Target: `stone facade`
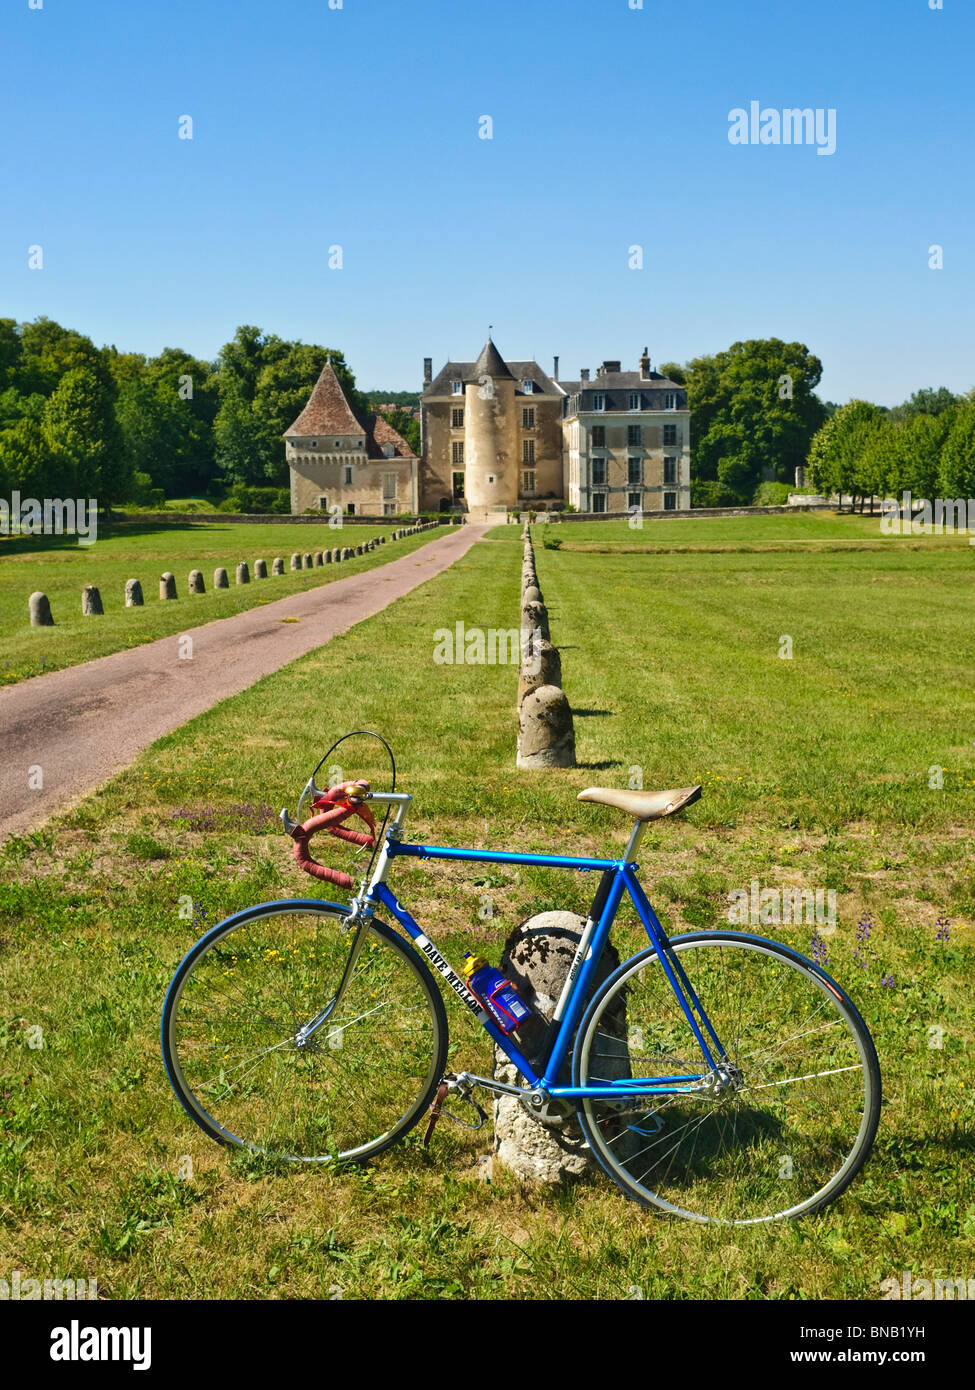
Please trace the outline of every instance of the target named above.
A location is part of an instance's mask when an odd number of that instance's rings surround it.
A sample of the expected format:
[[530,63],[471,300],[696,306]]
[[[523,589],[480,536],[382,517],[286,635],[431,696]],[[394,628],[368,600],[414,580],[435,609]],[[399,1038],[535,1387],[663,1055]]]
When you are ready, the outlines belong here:
[[371,414],[361,421],[353,414],[330,361],[325,366],[303,411],[285,434],[291,485],[291,512],[297,515],[312,509],[328,513],[338,506],[342,514],[380,516],[415,514],[418,506],[418,461],[401,435],[379,415]]

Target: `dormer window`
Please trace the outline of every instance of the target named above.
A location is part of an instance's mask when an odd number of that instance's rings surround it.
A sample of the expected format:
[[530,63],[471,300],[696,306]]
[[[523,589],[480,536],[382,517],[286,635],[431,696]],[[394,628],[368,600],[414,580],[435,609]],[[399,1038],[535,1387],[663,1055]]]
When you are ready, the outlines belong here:
[[675,410],[675,392],[667,392],[664,396],[664,406],[665,410]]
[[534,383],[531,379],[525,378],[522,384],[524,392],[528,394],[532,394],[534,390]]
[[452,393],[455,395],[462,395],[464,390],[463,382],[459,380],[454,380],[452,383]]
[[386,442],[383,446],[383,457],[388,459],[393,458],[395,453],[393,442]]
[[628,397],[628,409],[631,411],[639,411],[641,407],[641,398],[639,393],[630,393]]
[[593,411],[605,411],[605,395],[598,393],[593,395]]

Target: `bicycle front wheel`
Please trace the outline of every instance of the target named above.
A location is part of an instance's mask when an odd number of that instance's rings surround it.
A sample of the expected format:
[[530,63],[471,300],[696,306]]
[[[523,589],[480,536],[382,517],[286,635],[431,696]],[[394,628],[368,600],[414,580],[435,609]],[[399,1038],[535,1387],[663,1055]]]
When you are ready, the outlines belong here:
[[[674,938],[671,943],[726,1056],[721,1059],[706,1030],[702,1030],[719,1067],[704,1081],[705,1089],[621,1095],[620,1100],[586,1099],[579,1103],[579,1119],[594,1155],[612,1179],[634,1200],[689,1219],[742,1225],[794,1217],[817,1210],[841,1194],[865,1161],[878,1125],[881,1093],[879,1066],[869,1031],[851,1001],[821,969],[787,947],[740,933],[710,932]],[[573,1059],[575,1085],[609,1084],[622,1078],[702,1076],[710,1071],[655,951],[652,947],[622,964],[592,1002],[580,1027]]]
[[432,1099],[446,1064],[447,1022],[442,998],[425,964],[414,949],[386,925],[373,921],[364,931],[361,949],[338,1005],[334,1004],[356,933],[341,934],[342,908],[309,899],[265,904],[234,915],[213,928],[187,953],[170,986],[162,1016],[162,1048],[168,1074],[180,1103],[195,1122],[215,1140],[290,1161],[362,1160],[381,1152],[415,1125]]

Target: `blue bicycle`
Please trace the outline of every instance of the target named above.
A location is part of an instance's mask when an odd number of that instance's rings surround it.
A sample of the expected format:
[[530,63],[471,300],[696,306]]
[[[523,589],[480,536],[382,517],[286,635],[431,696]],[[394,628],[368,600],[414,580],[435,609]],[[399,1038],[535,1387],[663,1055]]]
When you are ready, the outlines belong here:
[[[294,1162],[362,1161],[378,1154],[409,1132],[448,1093],[469,1100],[475,1087],[516,1096],[542,1122],[574,1110],[594,1157],[628,1197],[686,1219],[744,1224],[798,1217],[832,1202],[849,1184],[869,1154],[879,1119],[882,1081],[868,1027],[845,992],[816,964],[784,945],[732,930],[699,931],[668,938],[639,883],[635,856],[647,824],[696,802],[701,787],[650,793],[592,787],[578,795],[633,817],[632,835],[620,860],[494,851],[408,843],[402,831],[412,797],[400,792],[373,792],[365,782],[346,784],[337,802],[314,785],[314,774],[304,792],[321,814],[302,825],[281,813],[307,868],[310,833],[383,806],[386,820],[372,836],[339,827],[342,838],[374,844],[373,863],[350,903],[297,898],[266,903],[235,914],[212,928],[184,957],[169,988],[162,1017],[162,1049],[170,1080],[185,1111],[214,1140]],[[464,981],[387,885],[391,868],[402,857],[599,871],[599,885],[541,1053],[498,1028]],[[448,1042],[447,1013],[430,964],[518,1069],[523,1087],[467,1072],[445,1075]],[[592,990],[596,969],[624,895],[632,902],[650,943]],[[387,912],[404,934],[378,919]],[[342,881],[335,870],[317,876]]]

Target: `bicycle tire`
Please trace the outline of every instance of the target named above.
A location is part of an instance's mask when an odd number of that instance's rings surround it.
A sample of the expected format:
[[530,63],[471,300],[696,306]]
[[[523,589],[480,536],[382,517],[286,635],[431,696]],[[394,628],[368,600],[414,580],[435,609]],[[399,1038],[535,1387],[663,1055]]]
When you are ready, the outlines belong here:
[[[815,1212],[841,1195],[865,1162],[876,1134],[881,1104],[881,1080],[876,1051],[865,1023],[847,995],[819,966],[782,944],[741,933],[717,931],[685,934],[670,941],[738,1076],[721,1094],[648,1094],[623,1102],[584,1099],[577,1104],[579,1121],[592,1152],[604,1170],[631,1199],[687,1219],[742,1225],[793,1218]],[[620,964],[593,999],[580,1026],[573,1055],[574,1085],[619,1080],[640,1056],[638,1075],[674,1076],[708,1069],[653,946]],[[834,1095],[826,1096],[826,1078],[833,1078]]]
[[319,900],[287,900],[249,908],[212,927],[185,955],[167,991],[161,1026],[163,1056],[170,1082],[185,1112],[215,1141],[294,1162],[363,1161],[385,1150],[417,1124],[432,1100],[447,1063],[447,1017],[440,992],[419,952],[389,927],[374,920],[368,925],[357,964],[335,1015],[300,1047],[294,1040],[299,1029],[333,998],[355,935],[340,933],[339,922],[349,909]]

